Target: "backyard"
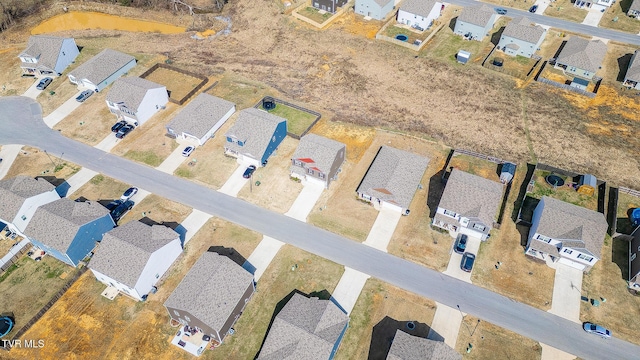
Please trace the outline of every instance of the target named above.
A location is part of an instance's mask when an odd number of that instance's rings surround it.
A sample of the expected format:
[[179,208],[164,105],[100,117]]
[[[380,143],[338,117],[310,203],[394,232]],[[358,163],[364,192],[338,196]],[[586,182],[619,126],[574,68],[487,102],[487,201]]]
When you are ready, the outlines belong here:
[[266,110],[271,114],[287,119],[287,131],[296,135],[301,136],[304,132],[308,130],[317,116],[308,112],[297,109],[278,102],[277,101],[274,109]]
[[163,67],[159,67],[145,77],[145,79],[165,86],[166,87],[171,99],[175,101],[180,101],[191,91],[204,80],[190,76],[187,74]]
[[587,195],[579,193],[574,187],[573,178],[559,173],[553,173],[554,175],[560,177],[565,184],[557,186],[552,185],[546,181],[547,178],[552,172],[544,170],[536,170],[532,178],[535,183],[532,191],[527,193],[527,195],[540,200],[543,196],[547,196],[589,209],[593,210],[597,210],[597,191],[592,195]]
[[[535,75],[535,71],[532,71],[533,66],[539,62],[533,58],[528,58],[520,55],[513,57],[498,51],[494,51],[485,64],[485,67],[520,79],[525,80],[528,76]],[[500,64],[499,66],[495,64]]]
[[499,181],[498,164],[493,162],[469,155],[458,152],[455,152],[449,163],[447,171],[453,168],[491,180],[495,181]]
[[297,11],[298,14],[311,20],[319,24],[321,24],[333,15],[332,13],[324,11],[320,12],[322,11],[310,6],[309,6]]
[[640,31],[640,22],[637,18],[629,17],[627,13],[633,1],[634,0],[621,0],[616,2],[606,10],[598,25],[600,27],[623,31],[634,34],[638,34]]
[[574,6],[572,0],[557,0],[549,4],[543,15],[555,17],[567,20],[578,23],[582,23],[588,13],[588,11],[584,9],[580,8]]
[[631,223],[629,219],[629,215],[630,210],[636,208],[640,208],[640,198],[623,192],[619,191],[618,195],[617,218],[617,224],[616,231],[623,234],[630,234],[634,228]]
[[267,95],[275,96],[277,92],[268,86],[260,82],[247,79],[237,74],[229,72],[225,72],[220,79],[218,84],[207,92],[208,94],[222,98],[235,103],[238,110],[254,106],[260,100]]

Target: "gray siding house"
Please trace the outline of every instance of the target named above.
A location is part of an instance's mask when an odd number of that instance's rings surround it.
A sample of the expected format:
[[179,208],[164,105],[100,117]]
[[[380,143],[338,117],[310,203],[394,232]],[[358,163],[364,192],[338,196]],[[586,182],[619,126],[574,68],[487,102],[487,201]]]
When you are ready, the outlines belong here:
[[542,42],[547,31],[540,26],[533,23],[528,19],[524,17],[517,17],[507,24],[502,34],[497,48],[510,56],[522,56],[531,58]]
[[205,144],[207,140],[213,137],[215,133],[236,111],[236,107],[234,103],[228,101],[202,92],[186,105],[174,118],[166,127],[169,134],[176,137],[185,140],[189,140],[201,146]]
[[79,51],[74,39],[43,35],[30,36],[26,49],[19,54],[23,73],[38,76],[59,76],[68,66],[74,62],[79,53]]
[[354,9],[355,13],[378,20],[383,20],[394,8],[394,0],[356,0]]
[[12,178],[0,180],[0,221],[4,222],[13,231],[22,234],[35,213],[38,207],[60,199],[59,195],[56,191],[55,187],[43,178],[36,179],[23,175]]
[[124,120],[137,126],[142,125],[157,112],[161,109],[164,109],[169,100],[167,90],[165,86],[150,81],[139,77],[126,77],[117,79],[108,93],[105,100],[110,112],[114,114],[120,120]]
[[447,230],[453,235],[460,233],[479,238],[484,241],[488,239],[490,231],[497,217],[503,194],[503,187],[501,183],[459,170],[454,168],[450,174],[433,220],[433,225]]
[[640,252],[640,225],[632,232],[631,237],[631,241],[629,241],[629,282],[628,287],[636,291],[640,291],[640,257],[638,256]]
[[497,15],[494,10],[485,4],[484,4],[463,8],[455,23],[454,32],[456,34],[472,40],[481,41],[489,34],[494,25]]
[[572,36],[566,43],[556,60],[556,68],[562,68],[565,74],[588,80],[592,80],[595,74],[600,68],[607,51],[607,45],[600,40],[589,40],[576,36]]
[[631,17],[635,17],[636,19],[640,18],[640,0],[633,0],[631,4],[627,13],[627,15]]
[[290,168],[290,175],[295,178],[319,182],[327,189],[331,181],[336,179],[346,156],[346,145],[337,141],[313,134],[307,134],[301,138],[298,146],[292,158],[292,164]]
[[301,359],[310,360],[316,359],[321,360],[333,359],[349,323],[349,316],[334,303],[330,300],[321,300],[316,297],[309,298],[296,292],[293,296],[276,316],[273,322],[257,359],[262,360],[282,360],[286,359],[293,360]]
[[631,59],[624,78],[623,85],[629,88],[632,88],[640,90],[640,60],[638,57],[638,50],[636,50],[633,55]]
[[312,2],[312,6],[317,9],[319,10],[323,10],[329,12],[333,14],[338,10],[338,8],[343,6],[349,1],[347,0],[313,0]]
[[222,343],[226,335],[240,316],[246,305],[255,291],[254,276],[227,257],[211,252],[205,252],[194,265],[165,302],[164,305],[172,319],[210,337],[214,341]]
[[76,85],[99,92],[118,78],[126,73],[136,65],[136,60],[133,56],[110,49],[106,49],[101,52],[69,73],[68,75],[70,82]]
[[428,158],[405,151],[386,146],[382,146],[379,150],[356,191],[358,197],[373,204],[376,209],[383,207],[395,209],[405,215],[409,214],[409,207],[414,195],[417,190],[429,162]]
[[527,245],[525,253],[532,257],[551,262],[559,262],[587,272],[592,268],[601,256],[601,250],[608,227],[604,215],[598,212],[549,197],[543,196],[534,211]]
[[386,360],[414,360],[418,359],[425,360],[461,360],[462,356],[453,349],[441,341],[436,341],[411,335],[406,333],[401,330],[397,330],[392,343],[388,354]]

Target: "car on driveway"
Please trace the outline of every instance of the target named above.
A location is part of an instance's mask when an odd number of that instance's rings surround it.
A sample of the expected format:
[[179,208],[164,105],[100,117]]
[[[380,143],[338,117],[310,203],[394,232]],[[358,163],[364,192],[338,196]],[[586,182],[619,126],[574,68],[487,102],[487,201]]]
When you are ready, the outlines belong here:
[[122,139],[130,132],[135,128],[133,125],[128,124],[123,126],[117,131],[116,135],[115,133],[116,138]]
[[127,125],[127,122],[123,120],[119,121],[112,126],[111,129],[112,132],[117,133],[123,126]]
[[467,272],[471,272],[475,261],[475,255],[471,253],[467,252],[465,252],[462,257],[461,264],[460,266],[463,271]]
[[611,337],[611,331],[599,325],[588,322],[584,322],[586,323],[583,323],[583,327],[584,331],[600,336],[607,339]]
[[131,210],[135,203],[131,200],[126,200],[119,205],[110,212],[110,214],[112,218],[116,223],[125,215]]
[[507,13],[507,9],[497,7],[497,8],[494,9],[497,14],[502,15],[506,15]]
[[136,187],[130,187],[130,188],[126,190],[123,194],[120,199],[122,201],[126,201],[133,197],[138,192],[138,188]]
[[252,176],[253,172],[256,170],[256,166],[252,165],[250,165],[245,171],[243,174],[243,178],[248,179]]
[[537,9],[538,9],[538,5],[534,5],[530,7],[529,12],[532,13],[536,13]]
[[117,199],[119,200],[114,200],[107,204],[105,207],[110,211],[114,209],[123,202],[122,201],[122,200]]
[[454,251],[457,253],[461,254],[465,252],[466,246],[468,240],[468,236],[464,234],[459,234],[456,239],[454,246]]
[[93,90],[83,90],[77,98],[76,96],[76,101],[81,102],[83,102],[89,98],[94,92]]
[[195,148],[192,146],[188,146],[183,150],[182,155],[182,156],[186,157],[190,156],[192,152],[193,152]]
[[37,86],[36,87],[37,90],[44,90],[51,83],[53,79],[49,77],[44,77],[46,78],[41,79]]

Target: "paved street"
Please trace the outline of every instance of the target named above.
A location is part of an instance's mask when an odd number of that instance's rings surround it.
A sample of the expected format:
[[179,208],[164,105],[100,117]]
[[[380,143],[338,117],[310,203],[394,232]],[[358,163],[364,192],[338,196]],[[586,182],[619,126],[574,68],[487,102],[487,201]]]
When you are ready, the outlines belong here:
[[427,268],[288,217],[221,193],[181,178],[175,177],[138,163],[112,155],[63,136],[59,132],[50,130],[42,120],[41,108],[34,100],[23,97],[1,97],[0,102],[0,144],[20,143],[40,148],[52,154],[63,154],[66,160],[124,182],[141,187],[151,192],[282,241],[335,262],[375,277],[391,284],[451,307],[458,305],[466,312],[489,322],[585,359],[635,359],[640,351],[639,346],[614,338],[606,341],[582,331],[581,325]]

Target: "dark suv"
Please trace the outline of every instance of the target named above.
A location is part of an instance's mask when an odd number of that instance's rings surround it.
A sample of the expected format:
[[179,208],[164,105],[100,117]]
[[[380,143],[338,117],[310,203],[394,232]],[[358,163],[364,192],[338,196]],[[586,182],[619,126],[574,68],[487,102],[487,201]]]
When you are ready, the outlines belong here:
[[127,213],[131,210],[135,203],[131,200],[127,200],[127,201],[122,202],[112,210],[110,214],[112,218],[116,223]]
[[468,238],[468,236],[464,234],[459,234],[456,239],[454,247],[454,251],[457,253],[461,254],[465,251]]
[[134,129],[134,126],[129,124],[123,126],[117,131],[116,135],[115,133],[116,138],[122,139],[130,132]]
[[475,259],[475,255],[471,253],[465,252],[462,257],[461,264],[461,269],[466,272],[471,272],[474,264]]

